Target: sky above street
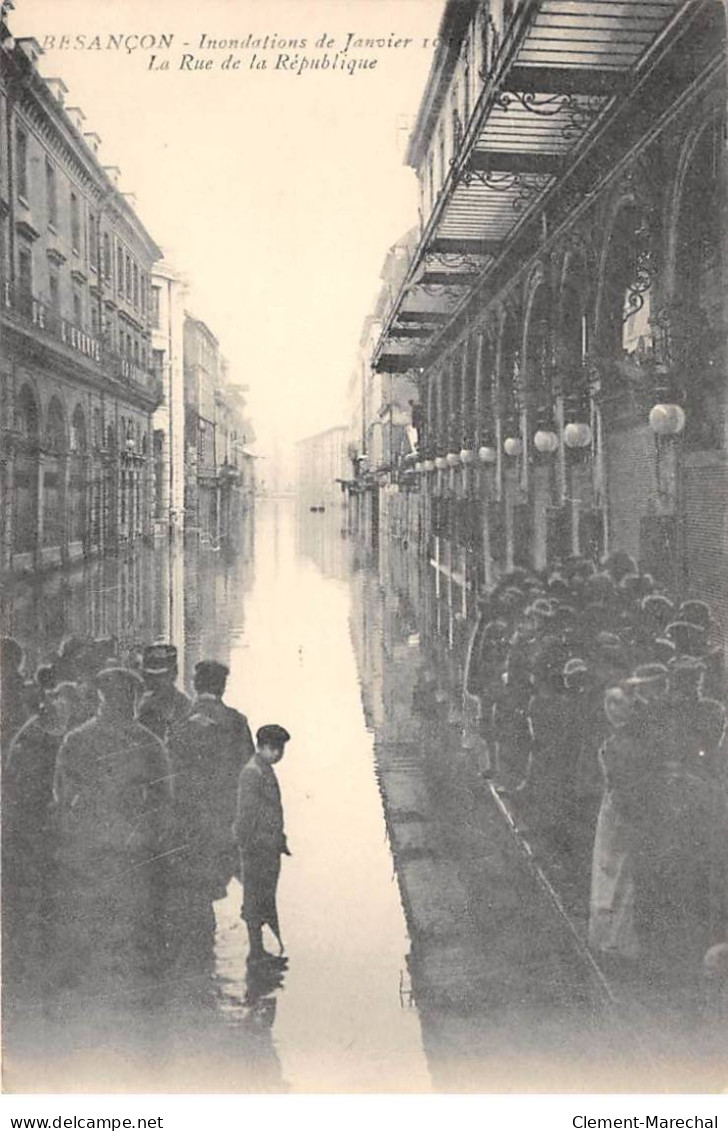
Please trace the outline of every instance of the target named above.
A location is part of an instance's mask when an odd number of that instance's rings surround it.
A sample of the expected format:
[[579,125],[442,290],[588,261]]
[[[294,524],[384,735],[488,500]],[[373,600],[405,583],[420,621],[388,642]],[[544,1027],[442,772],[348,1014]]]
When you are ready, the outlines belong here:
[[[190,308],[210,325],[231,365],[232,379],[247,385],[261,453],[346,420],[346,383],[353,369],[363,319],[374,305],[385,251],[418,220],[416,175],[403,164],[407,128],[416,114],[434,51],[422,41],[436,35],[443,0],[63,0],[16,0],[9,24],[15,36],[32,35],[48,46],[38,68],[45,77],[60,76],[68,86],[67,106],[80,106],[87,116],[86,128],[102,135],[101,163],[121,167],[121,189],[136,192],[138,212],[155,239],[190,281]],[[331,61],[349,39],[348,59],[377,59],[376,66],[354,71],[274,69],[279,54],[319,60],[325,51]],[[204,34],[206,42],[269,36],[269,47],[254,51],[267,69],[251,69],[254,48],[196,50]],[[412,41],[411,45],[355,49],[356,38],[392,38]],[[96,37],[122,36],[129,49],[88,47]],[[308,40],[305,50],[270,48],[272,37]],[[237,70],[220,68],[229,55],[241,60]],[[172,47],[145,46],[171,34]],[[324,35],[335,44],[321,50],[314,45]],[[210,59],[214,69],[196,69],[197,62]],[[183,55],[194,55],[194,63],[181,68]],[[71,45],[58,48],[64,34]]]

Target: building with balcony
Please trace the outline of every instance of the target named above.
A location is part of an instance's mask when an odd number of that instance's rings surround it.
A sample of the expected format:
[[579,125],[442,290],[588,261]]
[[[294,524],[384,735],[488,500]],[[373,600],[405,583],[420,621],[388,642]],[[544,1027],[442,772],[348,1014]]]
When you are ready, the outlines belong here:
[[1,563],[4,571],[30,571],[68,563],[115,548],[150,533],[154,484],[151,472],[152,415],[160,399],[160,384],[152,364],[148,309],[152,265],[161,253],[134,210],[133,200],[118,189],[118,170],[100,164],[98,135],[86,131],[84,112],[67,104],[67,88],[61,79],[44,79],[37,70],[41,50],[34,39],[13,40],[5,23],[0,28],[0,406],[2,498]]
[[255,493],[255,460],[246,446],[255,439],[246,413],[245,388],[230,382],[227,362],[221,353],[218,340],[207,324],[188,312],[184,317],[183,340],[185,443],[186,448],[184,500],[185,530],[198,535],[201,539],[217,543],[231,532],[241,513],[252,506]]
[[[400,477],[414,462],[417,438],[419,390],[415,374],[375,366],[374,359],[382,331],[384,315],[405,279],[417,241],[417,230],[412,229],[388,250],[380,275],[381,285],[373,311],[364,319],[355,363],[348,387],[349,431],[349,470],[350,526],[364,536],[373,547],[378,541],[381,514],[397,490]],[[417,335],[417,327],[410,332]]]
[[726,12],[717,0],[634,0],[613,5],[569,0],[448,0],[443,11],[440,40],[406,154],[420,185],[420,229],[405,277],[384,311],[372,367],[381,372],[407,374],[419,384],[422,412],[417,465],[419,508],[427,557],[461,592],[464,613],[473,607],[469,595],[518,562],[541,568],[569,554],[625,550],[674,591],[704,598],[728,628],[725,496],[728,492],[726,449]]
[[162,382],[163,398],[153,417],[154,439],[155,508],[154,513],[155,530],[158,534],[181,532],[184,528],[185,458],[185,403],[184,334],[186,287],[184,280],[171,264],[163,260],[155,264],[152,274],[150,294],[150,320],[153,365]]

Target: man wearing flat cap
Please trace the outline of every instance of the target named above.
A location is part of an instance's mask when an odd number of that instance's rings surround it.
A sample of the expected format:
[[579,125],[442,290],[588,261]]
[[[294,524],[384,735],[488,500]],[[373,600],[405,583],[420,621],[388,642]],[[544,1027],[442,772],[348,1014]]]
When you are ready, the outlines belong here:
[[172,793],[169,764],[163,743],[134,717],[143,689],[143,682],[134,672],[121,668],[105,668],[94,679],[99,703],[94,717],[67,734],[58,753],[53,787],[61,839],[61,889],[67,900],[63,918],[73,928],[68,943],[81,970],[104,954],[116,955],[122,963],[147,961],[143,956],[150,953],[148,934],[157,920],[157,904],[165,882],[160,877],[160,863],[169,844]]
[[[256,752],[243,768],[238,785],[237,810],[234,832],[240,850],[244,896],[241,914],[247,925],[250,947],[248,962],[252,965],[279,960],[283,952],[276,901],[281,855],[290,855],[285,835],[280,789],[273,767],[282,759],[290,734],[276,723],[260,727],[256,735]],[[279,943],[280,955],[275,957],[264,950],[263,943],[263,927],[267,924]]]
[[252,757],[255,748],[246,717],[222,701],[229,672],[225,664],[206,659],[196,665],[194,675],[195,698],[188,713],[170,729],[168,743],[174,778],[175,808],[179,839],[187,847],[179,862],[180,882],[184,889],[180,905],[180,913],[192,934],[196,934],[200,949],[209,950],[214,933],[213,901],[224,897],[230,879],[238,870],[237,851],[231,830],[234,821],[238,777],[243,766]]
[[173,727],[189,714],[191,703],[187,695],[178,689],[175,683],[178,672],[176,646],[164,643],[158,643],[146,647],[143,653],[142,674],[147,690],[141,701],[139,708],[139,720],[163,741],[166,742]]

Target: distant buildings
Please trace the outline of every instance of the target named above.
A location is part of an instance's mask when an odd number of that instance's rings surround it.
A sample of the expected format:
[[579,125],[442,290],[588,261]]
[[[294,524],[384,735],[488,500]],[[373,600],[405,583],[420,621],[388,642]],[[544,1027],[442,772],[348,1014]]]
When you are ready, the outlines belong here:
[[154,521],[156,533],[184,529],[185,483],[184,335],[186,288],[180,275],[164,260],[155,264],[152,277],[150,322],[152,331],[152,348],[155,367],[162,380],[163,398],[154,415],[155,499]]
[[217,338],[202,320],[186,313],[184,323],[184,388],[186,460],[184,505],[186,528],[196,530],[203,537],[218,540],[228,533],[237,509],[249,503],[254,493],[254,460],[245,447],[251,429],[244,414],[245,401],[241,390],[229,385],[227,378],[227,364],[221,355]]
[[133,195],[120,191],[118,168],[100,164],[100,136],[86,129],[83,110],[67,105],[67,88],[60,78],[41,78],[37,65],[42,50],[34,39],[14,39],[7,28],[5,5],[0,16],[0,527],[0,571],[20,574],[69,564],[169,531],[199,532],[210,538],[224,538],[237,507],[250,505],[254,487],[253,458],[244,445],[253,439],[242,389],[230,383],[215,339],[204,323],[185,315],[185,288],[135,211]]
[[303,507],[322,506],[329,508],[343,505],[343,485],[351,472],[348,454],[348,427],[338,426],[301,440],[296,444],[297,470],[297,496]]

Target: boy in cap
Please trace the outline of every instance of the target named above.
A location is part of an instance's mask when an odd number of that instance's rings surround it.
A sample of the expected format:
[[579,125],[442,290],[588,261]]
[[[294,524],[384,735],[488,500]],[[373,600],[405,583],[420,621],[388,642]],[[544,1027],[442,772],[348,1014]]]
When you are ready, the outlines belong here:
[[[282,759],[286,743],[291,739],[289,733],[280,725],[270,724],[257,730],[255,754],[243,768],[239,778],[237,813],[234,832],[240,851],[244,896],[241,917],[246,923],[250,942],[249,963],[254,964],[264,961],[282,961],[283,951],[276,904],[276,892],[280,869],[281,854],[290,855],[284,831],[283,814],[279,785],[273,767]],[[269,926],[279,943],[280,953],[278,957],[268,954],[263,947],[262,931],[265,924]]]

